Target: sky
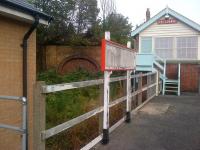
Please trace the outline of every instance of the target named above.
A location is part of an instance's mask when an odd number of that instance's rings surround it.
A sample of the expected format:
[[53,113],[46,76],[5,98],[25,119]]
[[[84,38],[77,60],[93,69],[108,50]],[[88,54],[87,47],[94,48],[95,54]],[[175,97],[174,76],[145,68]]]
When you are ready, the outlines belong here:
[[115,0],[116,2],[117,12],[118,12],[129,18],[129,20],[132,24],[133,25],[133,29],[135,28],[136,24],[140,24],[145,21],[146,9],[149,8],[151,13],[151,18],[167,6],[172,9],[190,19],[200,24],[200,0]]

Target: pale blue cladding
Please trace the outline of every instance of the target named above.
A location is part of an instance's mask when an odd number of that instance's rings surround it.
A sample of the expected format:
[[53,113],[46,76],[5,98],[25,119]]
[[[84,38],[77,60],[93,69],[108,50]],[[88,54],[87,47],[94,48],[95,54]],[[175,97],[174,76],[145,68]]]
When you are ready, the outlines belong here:
[[139,71],[152,71],[153,67],[154,59],[154,55],[152,54],[140,54],[142,53],[136,55],[136,68],[137,66],[136,70]]

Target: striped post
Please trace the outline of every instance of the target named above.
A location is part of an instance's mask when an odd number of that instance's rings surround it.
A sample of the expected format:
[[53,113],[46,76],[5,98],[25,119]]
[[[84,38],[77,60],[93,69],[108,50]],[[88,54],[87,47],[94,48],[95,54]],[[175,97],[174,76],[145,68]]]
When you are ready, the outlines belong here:
[[105,71],[104,74],[104,106],[103,121],[103,135],[102,144],[107,144],[109,141],[109,107],[110,91],[110,84],[109,86],[110,80],[110,75],[113,73],[110,71]]

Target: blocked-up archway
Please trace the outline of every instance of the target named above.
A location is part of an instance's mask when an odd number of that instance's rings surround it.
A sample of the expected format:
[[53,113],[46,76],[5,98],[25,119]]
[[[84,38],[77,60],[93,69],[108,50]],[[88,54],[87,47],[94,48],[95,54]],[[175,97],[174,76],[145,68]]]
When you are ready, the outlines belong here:
[[63,61],[59,64],[58,69],[58,73],[62,75],[70,72],[73,72],[79,69],[83,69],[89,72],[95,73],[99,71],[100,69],[100,67],[98,63],[93,59],[87,56],[83,55],[74,55],[69,57],[68,57],[62,60]]

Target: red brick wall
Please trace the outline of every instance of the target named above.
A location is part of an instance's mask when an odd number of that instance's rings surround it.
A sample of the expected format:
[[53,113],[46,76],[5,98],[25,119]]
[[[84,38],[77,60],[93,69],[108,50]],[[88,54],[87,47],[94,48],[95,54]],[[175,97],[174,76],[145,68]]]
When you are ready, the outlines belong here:
[[180,91],[187,92],[198,92],[199,84],[200,69],[200,65],[184,64],[186,65],[182,65],[181,72],[181,82],[182,80],[181,84],[182,90]]
[[[192,64],[181,64],[181,92],[198,92],[199,84],[200,69],[200,65]],[[171,79],[177,79],[178,77],[178,65],[176,64],[168,64],[166,73],[168,78]]]
[[[83,47],[83,46],[78,47],[60,46],[52,46],[50,45],[45,47],[46,54],[45,56],[46,64],[46,69],[56,68],[56,69],[60,68],[60,65],[63,65],[67,59],[73,56],[82,56],[87,57],[92,61],[98,66],[100,66],[101,60],[101,47],[99,46],[93,46]],[[68,68],[68,70],[69,70],[73,69],[70,67],[71,65],[75,67],[75,69],[77,65],[80,65],[81,61],[79,64],[78,59],[76,60],[74,58],[74,63],[72,60],[71,63],[66,65],[67,66],[63,68]],[[89,67],[86,63],[85,67]],[[82,62],[82,65],[84,65],[84,62]],[[78,62],[76,64],[75,60],[76,61]]]
[[178,77],[178,65],[176,64],[169,64],[168,63],[167,68],[166,74],[169,79],[177,79]]

